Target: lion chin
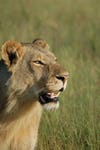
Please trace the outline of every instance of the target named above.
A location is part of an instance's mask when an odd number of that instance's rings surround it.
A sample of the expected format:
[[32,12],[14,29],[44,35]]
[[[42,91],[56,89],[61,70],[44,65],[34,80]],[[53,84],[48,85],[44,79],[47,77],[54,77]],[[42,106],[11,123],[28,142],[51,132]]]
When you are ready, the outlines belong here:
[[49,111],[53,111],[59,108],[59,101],[55,103],[53,102],[48,103],[43,105],[43,108]]

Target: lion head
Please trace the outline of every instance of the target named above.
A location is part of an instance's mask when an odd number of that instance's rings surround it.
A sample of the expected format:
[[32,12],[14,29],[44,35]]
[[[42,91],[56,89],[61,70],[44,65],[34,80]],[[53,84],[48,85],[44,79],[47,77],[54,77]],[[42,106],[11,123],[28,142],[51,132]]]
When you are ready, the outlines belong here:
[[[31,43],[21,43],[13,41],[6,41],[2,47],[2,60],[5,65],[6,71],[5,79],[4,84],[2,88],[2,95],[7,95],[5,96],[1,96],[7,99],[8,106],[12,106],[8,110],[14,109],[15,105],[19,105],[19,103],[23,105],[27,104],[28,103],[32,103],[38,101],[44,108],[49,109],[53,109],[58,108],[59,104],[59,102],[58,98],[60,93],[65,90],[67,84],[67,80],[69,76],[69,73],[65,71],[57,61],[57,60],[54,54],[49,50],[49,46],[46,41],[40,39],[36,39]],[[4,86],[5,87],[7,92],[3,91]]]

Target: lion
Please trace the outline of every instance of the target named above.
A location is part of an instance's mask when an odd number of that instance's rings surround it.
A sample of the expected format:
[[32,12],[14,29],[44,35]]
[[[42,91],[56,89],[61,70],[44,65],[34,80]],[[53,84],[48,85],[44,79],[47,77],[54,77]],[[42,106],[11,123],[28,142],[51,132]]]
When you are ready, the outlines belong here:
[[69,73],[65,71],[57,61],[56,57],[50,50],[50,48],[46,41],[41,39],[36,39],[31,43],[22,43],[14,41],[9,40],[4,43],[1,49],[0,72],[0,150],[32,150],[35,148],[37,141],[38,130],[40,122],[42,112],[42,108],[49,110],[53,110],[59,108],[59,102],[58,98],[60,93],[65,90],[67,84],[67,80],[69,76]]

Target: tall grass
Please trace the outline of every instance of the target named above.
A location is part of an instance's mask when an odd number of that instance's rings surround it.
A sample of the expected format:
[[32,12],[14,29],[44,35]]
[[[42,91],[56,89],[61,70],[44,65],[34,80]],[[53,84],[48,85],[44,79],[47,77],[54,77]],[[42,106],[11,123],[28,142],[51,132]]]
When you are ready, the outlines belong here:
[[13,39],[19,41],[33,41],[34,38],[41,37],[48,41],[52,47],[53,51],[57,56],[59,61],[70,73],[70,77],[67,90],[61,95],[60,100],[60,109],[54,112],[50,112],[44,111],[43,114],[39,132],[37,150],[99,150],[100,148],[100,88],[100,8],[100,1],[98,0],[61,0],[43,0],[39,1],[27,0],[0,0],[0,46],[5,41],[9,39]]

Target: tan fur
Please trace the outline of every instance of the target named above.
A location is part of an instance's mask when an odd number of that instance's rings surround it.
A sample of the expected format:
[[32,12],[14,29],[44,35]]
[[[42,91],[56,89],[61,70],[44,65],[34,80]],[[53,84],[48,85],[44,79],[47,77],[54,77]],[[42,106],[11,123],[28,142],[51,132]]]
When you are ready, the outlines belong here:
[[[65,89],[67,81],[68,73],[66,73],[62,67],[56,62],[56,58],[53,53],[49,51],[49,47],[45,40],[37,39],[30,43],[21,43],[13,41],[6,41],[2,47],[2,53],[1,51],[2,58],[0,62],[0,150],[32,150],[34,149],[36,144],[39,125],[42,111],[42,106],[39,101],[39,94],[44,91],[57,92],[63,87]],[[45,108],[50,109],[55,109],[60,105],[52,102],[45,105],[44,106]],[[63,77],[63,82],[60,80],[62,79],[58,77]]]

